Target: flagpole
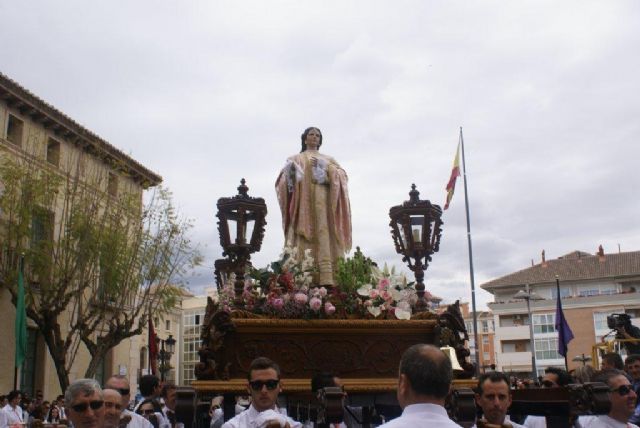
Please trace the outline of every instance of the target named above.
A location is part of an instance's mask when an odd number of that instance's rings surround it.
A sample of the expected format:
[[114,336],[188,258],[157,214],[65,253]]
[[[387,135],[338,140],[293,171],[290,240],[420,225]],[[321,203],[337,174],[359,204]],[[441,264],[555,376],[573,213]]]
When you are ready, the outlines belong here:
[[[20,256],[19,265],[19,273],[18,286],[20,289],[20,278],[24,278],[24,253]],[[14,364],[14,390],[18,390],[18,377],[19,369],[18,364]],[[20,297],[18,296],[16,303],[16,324],[18,317],[18,312],[20,309],[19,301]],[[19,341],[19,337],[16,333],[15,341]],[[17,355],[18,352],[18,344],[15,351]],[[18,290],[18,294],[20,294],[20,290]],[[16,363],[18,359],[16,355]]]
[[472,245],[470,226],[469,204],[468,199],[467,181],[464,146],[462,127],[460,127],[460,138],[459,136],[462,154],[462,162],[465,202],[468,248],[470,273],[471,293],[472,302],[473,324],[474,343],[476,366],[476,376],[478,376],[480,372],[480,361],[478,337],[477,315],[476,304],[475,285],[473,264]]

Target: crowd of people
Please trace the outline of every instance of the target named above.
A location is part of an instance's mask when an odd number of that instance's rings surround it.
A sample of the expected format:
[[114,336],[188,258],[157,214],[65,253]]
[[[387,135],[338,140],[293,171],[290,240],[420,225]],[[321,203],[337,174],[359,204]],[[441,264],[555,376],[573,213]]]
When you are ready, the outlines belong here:
[[176,386],[169,384],[162,385],[155,375],[143,375],[139,384],[141,399],[137,401],[132,401],[129,379],[125,376],[115,375],[108,379],[102,387],[95,379],[79,379],[72,383],[66,390],[64,394],[51,401],[43,400],[42,391],[37,391],[33,399],[16,389],[5,396],[0,396],[1,403],[0,414],[0,428],[41,428],[45,427],[104,428],[181,428],[182,424],[176,421],[175,415],[176,395]]
[[[176,387],[169,384],[163,385],[155,375],[145,375],[140,380],[140,400],[132,401],[130,385],[126,376],[114,375],[101,386],[94,379],[79,379],[72,383],[62,395],[51,401],[44,400],[41,391],[37,391],[33,400],[18,390],[1,397],[0,428],[39,428],[45,426],[71,426],[78,428],[182,428],[183,424],[175,419]],[[475,388],[475,400],[479,414],[475,426],[479,428],[502,427],[547,427],[544,416],[530,415],[516,423],[509,414],[514,390],[525,388],[561,388],[569,384],[592,382],[600,382],[608,386],[611,406],[608,414],[581,416],[567,426],[586,428],[608,427],[635,428],[640,420],[640,406],[637,401],[640,390],[640,355],[631,355],[623,362],[619,354],[604,355],[601,371],[596,371],[586,365],[570,373],[559,368],[548,367],[543,377],[535,380],[517,379],[496,371],[487,372],[480,377]],[[445,409],[445,402],[452,388],[453,373],[450,360],[440,349],[430,345],[419,344],[411,347],[402,355],[398,372],[397,401],[403,413],[380,426],[388,428],[401,427],[457,427]],[[277,363],[265,357],[258,357],[251,363],[247,378],[248,396],[239,398],[235,406],[235,414],[226,421],[221,406],[223,398],[217,397],[212,401],[210,415],[210,428],[274,427],[297,428],[320,426],[334,428],[358,427],[357,418],[347,417],[359,409],[351,408],[342,421],[300,422],[287,415],[286,409],[278,408],[278,398],[282,390],[282,373]],[[340,378],[324,372],[312,380],[314,394],[324,392],[326,387],[341,388]]]

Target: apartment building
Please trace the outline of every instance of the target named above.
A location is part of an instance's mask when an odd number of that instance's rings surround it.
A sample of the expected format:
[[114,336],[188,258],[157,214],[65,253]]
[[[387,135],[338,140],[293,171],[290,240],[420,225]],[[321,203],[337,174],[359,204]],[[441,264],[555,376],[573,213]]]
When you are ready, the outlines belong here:
[[[571,360],[583,354],[590,356],[594,345],[610,332],[606,322],[607,316],[614,313],[628,313],[634,325],[640,325],[640,251],[622,252],[606,254],[601,246],[595,255],[579,251],[574,251],[555,259],[545,260],[544,251],[541,262],[482,284],[483,289],[493,294],[495,300],[488,305],[492,312],[495,329],[494,343],[497,369],[529,376],[532,369],[532,353],[534,349],[530,339],[529,323],[533,322],[536,367],[540,376],[548,366],[564,366],[564,358],[557,353],[558,337],[555,327],[556,297],[556,277],[560,283],[560,294],[565,316],[574,334],[574,339],[568,346],[568,366],[570,370],[583,363]],[[531,320],[527,311],[526,301],[513,298],[516,293],[527,288],[542,300],[531,300]]]
[[[14,81],[0,73],[0,157],[22,160],[36,171],[42,169],[64,177],[71,175],[88,187],[100,183],[93,191],[103,193],[113,197],[126,194],[140,201],[141,207],[143,190],[159,184],[162,180],[159,176]],[[28,321],[28,342],[27,357],[19,372],[18,387],[31,394],[38,389],[44,392],[45,397],[53,397],[61,393],[54,365],[42,337],[31,321]],[[0,390],[6,392],[13,389],[15,338],[13,332],[16,312],[9,292],[3,288],[0,292],[0,324],[10,333],[3,336],[3,349],[0,353]],[[133,386],[137,384],[136,375],[140,366],[139,350],[143,340],[139,337],[133,337],[112,349],[102,358],[97,376],[101,380],[115,372],[129,376]],[[34,234],[40,234],[42,239],[56,240],[53,227],[60,212],[47,212],[49,222],[33,224]],[[81,345],[70,371],[71,381],[83,376],[89,361],[88,351]],[[73,313],[69,312],[63,320],[62,328],[66,328],[73,319]],[[88,184],[85,177],[100,178]],[[51,227],[51,231],[44,230],[47,223]],[[0,182],[0,192],[4,188]],[[34,285],[27,282],[27,287]]]
[[[492,369],[496,363],[495,340],[495,325],[493,313],[490,311],[477,311],[478,341],[478,347],[480,370],[481,373]],[[470,358],[472,362],[476,362],[476,350],[473,326],[473,312],[469,310],[469,303],[461,303],[461,310],[465,324],[469,337],[469,348],[471,353]]]

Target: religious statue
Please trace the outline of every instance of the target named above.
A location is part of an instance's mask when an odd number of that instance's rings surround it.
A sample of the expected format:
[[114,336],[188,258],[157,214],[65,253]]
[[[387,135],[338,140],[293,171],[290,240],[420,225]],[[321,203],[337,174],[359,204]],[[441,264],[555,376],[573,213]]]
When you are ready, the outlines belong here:
[[322,134],[318,128],[310,127],[305,130],[301,137],[302,149],[300,153],[288,158],[276,181],[276,191],[282,215],[286,247],[297,248],[300,261],[305,251],[310,248],[318,274],[317,283],[321,285],[335,285],[334,274],[337,260],[343,257],[351,248],[351,221],[350,206],[347,187],[347,174],[332,157],[322,154],[318,150],[322,143]]

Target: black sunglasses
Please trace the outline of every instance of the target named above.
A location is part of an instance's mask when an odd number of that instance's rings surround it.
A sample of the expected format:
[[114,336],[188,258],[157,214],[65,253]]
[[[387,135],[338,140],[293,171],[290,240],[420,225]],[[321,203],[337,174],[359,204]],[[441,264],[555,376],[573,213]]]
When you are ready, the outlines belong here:
[[542,386],[548,388],[552,388],[556,386],[557,385],[553,382],[548,380],[546,380],[542,382]]
[[128,395],[130,393],[130,389],[128,388],[116,388],[117,391],[122,395]]
[[87,402],[71,405],[70,407],[76,412],[81,413],[86,411],[89,407],[93,410],[97,410],[103,407],[104,403],[104,401],[100,400],[97,400],[93,401]]
[[279,383],[279,379],[270,379],[265,381],[257,380],[249,382],[250,385],[252,390],[257,391],[261,391],[264,385],[265,386],[266,386],[268,390],[272,390],[276,389]]
[[632,390],[631,385],[622,385],[615,389],[610,389],[611,392],[616,392],[621,396],[625,396],[629,394]]

